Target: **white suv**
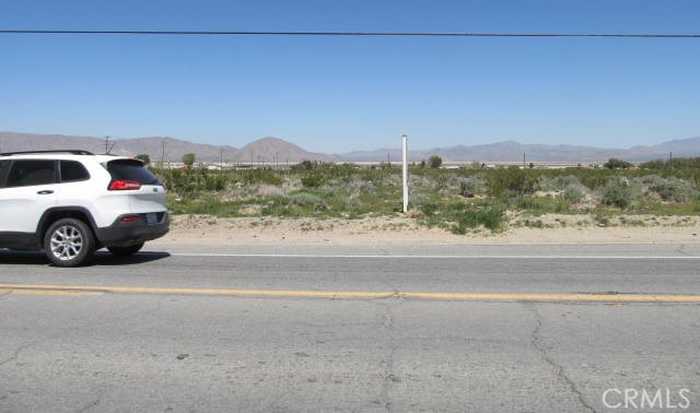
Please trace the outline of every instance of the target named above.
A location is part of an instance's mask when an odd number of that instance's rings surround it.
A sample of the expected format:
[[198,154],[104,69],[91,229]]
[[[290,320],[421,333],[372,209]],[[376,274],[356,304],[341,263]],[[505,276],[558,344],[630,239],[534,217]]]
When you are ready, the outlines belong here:
[[54,265],[67,267],[85,264],[92,258],[96,250],[105,247],[115,255],[129,255],[138,252],[146,241],[162,237],[169,229],[165,190],[156,177],[139,160],[108,155],[94,155],[85,151],[72,150],[68,151],[44,151],[0,154],[0,248],[19,250],[43,250]]

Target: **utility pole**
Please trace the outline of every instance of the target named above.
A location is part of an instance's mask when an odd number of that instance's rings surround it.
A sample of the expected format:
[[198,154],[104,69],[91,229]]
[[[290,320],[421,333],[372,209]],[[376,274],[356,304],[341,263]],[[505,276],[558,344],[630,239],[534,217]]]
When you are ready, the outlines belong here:
[[527,164],[526,163],[526,154],[527,153],[523,152],[523,169],[525,169]]
[[672,152],[669,152],[669,166],[672,170],[673,169],[673,165],[672,163],[673,161]]
[[407,135],[403,134],[401,137],[402,141],[402,171],[403,193],[403,211],[405,214],[408,210],[409,193],[408,182],[408,150]]
[[110,138],[109,136],[105,136],[105,152],[104,152],[106,155],[109,154],[109,142]]
[[160,168],[163,169],[165,165],[166,144],[166,143],[165,139],[161,142],[162,150],[160,165]]
[[223,173],[223,167],[224,169],[223,162],[223,148],[220,148],[219,152],[220,164],[220,172]]

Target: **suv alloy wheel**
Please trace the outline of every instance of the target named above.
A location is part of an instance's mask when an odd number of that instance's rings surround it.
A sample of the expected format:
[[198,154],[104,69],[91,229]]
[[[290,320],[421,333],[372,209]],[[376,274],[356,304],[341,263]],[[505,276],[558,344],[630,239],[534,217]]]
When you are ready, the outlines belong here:
[[51,225],[45,234],[43,244],[47,257],[54,265],[62,267],[73,267],[85,264],[93,257],[95,250],[95,240],[92,232],[88,226],[81,220],[70,218],[65,218],[57,221]]

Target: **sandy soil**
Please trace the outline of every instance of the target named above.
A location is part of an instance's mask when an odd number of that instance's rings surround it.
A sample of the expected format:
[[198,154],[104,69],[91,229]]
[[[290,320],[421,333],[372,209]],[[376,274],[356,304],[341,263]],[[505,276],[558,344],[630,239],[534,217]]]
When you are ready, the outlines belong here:
[[[456,235],[440,229],[432,229],[420,226],[411,218],[369,218],[358,220],[335,220],[256,218],[243,218],[227,219],[204,216],[173,216],[171,233],[159,242],[166,243],[248,245],[352,245],[365,246],[393,244],[430,245],[455,244],[551,244],[666,243],[700,243],[700,225],[696,217],[672,217],[628,216],[612,219],[604,225],[591,216],[581,215],[548,215],[536,218],[512,217],[510,227],[503,232],[494,234],[485,229],[464,235]],[[533,224],[543,228],[532,228]]]

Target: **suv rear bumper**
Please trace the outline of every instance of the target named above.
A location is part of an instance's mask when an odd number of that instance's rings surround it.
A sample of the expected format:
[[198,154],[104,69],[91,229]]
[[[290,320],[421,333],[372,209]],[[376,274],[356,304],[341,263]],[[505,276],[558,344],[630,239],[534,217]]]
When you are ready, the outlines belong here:
[[[146,214],[137,214],[144,218],[135,222],[123,223],[122,220],[125,216],[120,216],[110,227],[96,228],[96,235],[100,243],[105,246],[122,246],[131,245],[160,238],[169,232],[169,217],[167,213],[163,213],[162,218],[158,223],[152,224],[148,224],[145,219]],[[133,216],[132,213],[127,216]]]

